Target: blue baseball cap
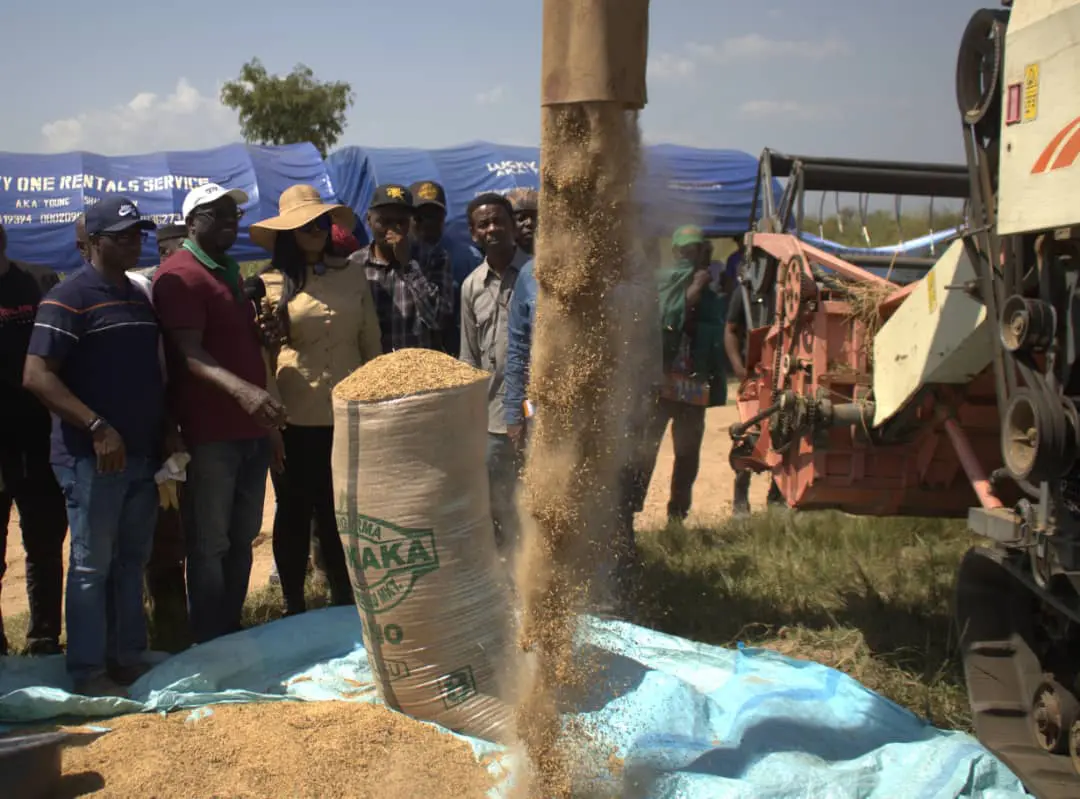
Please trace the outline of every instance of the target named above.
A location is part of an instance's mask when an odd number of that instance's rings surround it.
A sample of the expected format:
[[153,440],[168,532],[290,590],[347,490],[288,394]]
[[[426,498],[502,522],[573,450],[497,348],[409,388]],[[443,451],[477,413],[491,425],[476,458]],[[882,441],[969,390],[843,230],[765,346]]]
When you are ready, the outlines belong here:
[[151,220],[142,218],[134,202],[124,196],[116,195],[105,195],[95,204],[89,207],[85,213],[86,235],[90,237],[111,233],[120,233],[133,228],[149,231],[157,227]]

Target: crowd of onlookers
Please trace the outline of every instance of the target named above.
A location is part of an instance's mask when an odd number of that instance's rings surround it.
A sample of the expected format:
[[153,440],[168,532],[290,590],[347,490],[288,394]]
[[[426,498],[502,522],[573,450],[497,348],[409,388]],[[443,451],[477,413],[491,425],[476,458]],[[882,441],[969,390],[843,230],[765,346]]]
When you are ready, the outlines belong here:
[[[515,546],[518,527],[515,493],[533,407],[527,395],[531,332],[538,288],[532,267],[540,221],[536,191],[479,194],[465,212],[476,254],[445,244],[446,196],[440,184],[426,180],[408,187],[391,183],[376,188],[361,227],[351,208],[324,202],[313,186],[293,185],[280,196],[278,216],[249,225],[251,241],[266,250],[270,263],[256,275],[246,275],[231,254],[248,195],[210,183],[189,192],[182,205],[183,224],[155,227],[127,197],[109,195],[90,206],[76,228],[75,242],[86,264],[62,281],[50,268],[9,261],[0,227],[0,529],[2,554],[12,502],[20,512],[31,614],[25,654],[60,653],[63,541],[71,529],[66,595],[67,669],[77,693],[118,696],[146,670],[147,627],[143,589],[148,591],[155,630],[174,632],[173,650],[238,631],[249,585],[253,543],[261,528],[268,472],[274,487],[273,554],[287,615],[303,613],[312,543],[333,604],[352,604],[353,594],[337,527],[330,462],[333,436],[332,387],[360,366],[383,353],[410,347],[436,348],[489,372],[488,467],[496,542],[505,557]],[[658,329],[646,335],[663,353],[639,420],[647,456],[628,462],[620,487],[625,536],[631,548],[633,513],[641,508],[663,432],[671,421],[676,454],[668,517],[687,518],[708,407],[725,403],[727,376],[741,370],[740,318],[728,318],[740,251],[722,269],[713,263],[711,243],[697,226],[682,226],[671,236],[672,263],[643,292],[658,311]],[[147,275],[135,271],[146,236],[155,235],[162,264]],[[371,240],[362,246],[354,234],[367,229]],[[8,649],[0,624],[0,654]]]

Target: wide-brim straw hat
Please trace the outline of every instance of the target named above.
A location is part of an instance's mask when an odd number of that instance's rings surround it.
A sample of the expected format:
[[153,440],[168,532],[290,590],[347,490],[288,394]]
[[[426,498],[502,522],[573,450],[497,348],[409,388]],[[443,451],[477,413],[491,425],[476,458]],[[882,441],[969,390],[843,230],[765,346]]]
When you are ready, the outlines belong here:
[[325,203],[315,187],[305,184],[298,184],[290,187],[281,194],[279,201],[279,215],[250,225],[249,234],[253,243],[273,253],[277,232],[299,229],[321,216],[329,214],[334,224],[351,232],[356,224],[355,213],[346,205]]

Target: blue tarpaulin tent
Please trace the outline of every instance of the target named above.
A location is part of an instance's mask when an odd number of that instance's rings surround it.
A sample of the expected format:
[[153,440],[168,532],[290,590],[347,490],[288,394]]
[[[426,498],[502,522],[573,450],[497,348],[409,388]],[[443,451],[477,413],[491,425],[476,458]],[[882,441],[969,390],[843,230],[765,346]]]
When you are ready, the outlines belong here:
[[[539,147],[503,145],[482,141],[436,149],[346,147],[328,156],[327,165],[338,199],[362,215],[377,184],[392,182],[407,185],[420,180],[435,180],[446,188],[448,207],[447,235],[456,242],[468,242],[467,223],[464,216],[467,203],[479,193],[493,191],[504,193],[516,187],[539,188]],[[649,228],[666,236],[677,224],[698,223],[712,236],[740,235],[747,228],[757,175],[757,158],[734,150],[711,150],[669,145],[645,147],[645,172],[641,181]]]
[[[79,267],[81,261],[74,245],[74,223],[85,208],[106,193],[117,192],[128,196],[159,225],[179,222],[182,201],[189,190],[209,181],[249,193],[239,239],[231,253],[240,261],[267,258],[269,253],[251,244],[247,231],[249,224],[276,214],[279,194],[294,183],[311,183],[328,199],[335,198],[324,161],[311,143],[281,146],[251,146],[236,144],[203,151],[165,152],[135,156],[109,157],[84,152],[44,155],[0,153],[0,222],[7,232],[9,257],[46,265],[63,273]],[[143,249],[140,265],[147,266],[158,263],[155,241],[152,236]]]

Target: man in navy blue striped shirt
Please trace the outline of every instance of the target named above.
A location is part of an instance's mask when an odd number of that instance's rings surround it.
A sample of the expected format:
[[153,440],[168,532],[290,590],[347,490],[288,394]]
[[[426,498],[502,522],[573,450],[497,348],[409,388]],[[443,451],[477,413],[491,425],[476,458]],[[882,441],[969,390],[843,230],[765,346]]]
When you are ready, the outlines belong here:
[[154,227],[127,198],[107,194],[86,212],[85,222],[90,263],[51,290],[39,306],[25,364],[24,384],[53,414],[51,463],[66,498],[72,540],[66,602],[67,668],[77,692],[86,695],[118,695],[144,671],[140,660],[147,646],[143,610],[143,571],[150,554],[159,498],[154,477],[161,460],[164,429],[164,383],[159,357],[159,326],[149,299],[125,274],[137,265],[143,238]]

